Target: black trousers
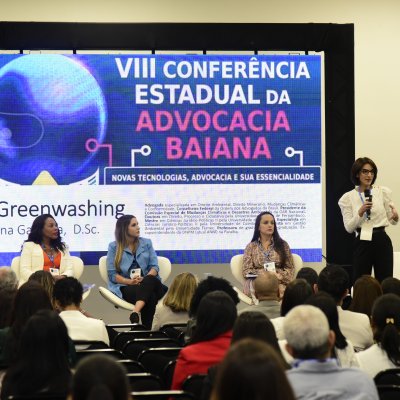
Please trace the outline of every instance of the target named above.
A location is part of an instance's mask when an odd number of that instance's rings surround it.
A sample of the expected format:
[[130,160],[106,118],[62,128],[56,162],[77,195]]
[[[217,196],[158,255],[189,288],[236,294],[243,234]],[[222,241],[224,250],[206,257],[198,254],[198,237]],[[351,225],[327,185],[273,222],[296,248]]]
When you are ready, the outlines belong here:
[[393,276],[393,246],[390,238],[386,233],[384,229],[373,230],[372,241],[366,241],[360,240],[359,236],[355,239],[354,246],[353,260],[354,276],[354,283],[361,275],[371,275],[373,265],[375,277],[381,283],[385,278]]
[[155,310],[158,300],[162,298],[166,291],[167,287],[162,284],[159,279],[151,275],[146,275],[139,285],[132,285],[121,287],[121,290],[123,299],[133,304],[140,300],[145,302],[145,305],[141,311],[141,315],[142,323],[146,328],[151,329],[153,319],[155,312]]

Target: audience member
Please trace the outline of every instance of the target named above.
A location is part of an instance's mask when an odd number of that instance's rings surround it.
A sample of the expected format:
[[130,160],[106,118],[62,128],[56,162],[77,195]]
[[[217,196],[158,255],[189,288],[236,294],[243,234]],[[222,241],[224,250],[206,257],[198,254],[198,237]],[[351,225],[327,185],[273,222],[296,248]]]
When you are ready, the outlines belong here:
[[330,358],[332,348],[335,342],[335,333],[329,330],[328,320],[321,310],[311,305],[300,305],[291,310],[285,318],[284,329],[287,342],[287,349],[294,359],[293,368],[287,371],[287,375],[297,398],[318,400],[339,399],[353,400],[366,399],[375,400],[379,399],[376,387],[372,379],[362,371],[356,368],[344,368],[339,366],[336,360]]
[[310,267],[302,267],[298,272],[296,276],[297,279],[305,279],[310,285],[314,293],[318,290],[317,289],[318,274],[315,269],[314,269]]
[[196,320],[197,310],[199,306],[200,302],[204,296],[211,292],[216,291],[222,291],[226,293],[231,298],[236,306],[239,302],[239,298],[237,292],[233,288],[231,284],[225,279],[219,277],[209,276],[200,282],[198,286],[193,295],[192,300],[190,306],[189,314],[190,318],[188,322],[187,327],[185,338],[185,342],[189,342],[191,338],[196,327]]
[[369,275],[364,275],[359,278],[356,281],[353,288],[353,298],[349,310],[355,312],[365,314],[369,318],[371,317],[372,309],[374,303],[376,299],[382,295],[382,289],[380,284],[378,280],[373,277]]
[[20,345],[15,361],[8,369],[4,377],[1,394],[1,399],[6,399],[11,395],[23,395],[48,394],[50,399],[52,395],[63,396],[67,395],[71,377],[68,361],[68,336],[66,326],[57,314],[51,310],[40,310],[29,319],[24,328],[21,336]]
[[42,270],[40,270],[35,272],[29,277],[28,281],[34,281],[39,283],[45,290],[48,293],[50,301],[53,303],[53,292],[55,281],[54,277],[53,276],[50,272]]
[[394,277],[388,277],[383,280],[381,284],[383,294],[387,294],[391,293],[400,296],[400,280]]
[[258,304],[245,308],[240,312],[253,311],[257,311],[261,312],[266,315],[270,319],[279,317],[280,315],[281,306],[279,300],[279,281],[275,273],[266,271],[260,273],[254,281],[253,285],[255,293],[255,297],[259,300]]
[[[275,350],[277,355],[285,369],[289,368],[289,366],[286,362],[283,356],[277,340],[274,328],[271,322],[265,314],[257,311],[248,311],[240,314],[236,320],[233,330],[231,345],[237,342],[247,338],[259,340],[270,345]],[[207,375],[203,382],[203,389],[202,391],[201,400],[208,400],[212,391],[218,370],[220,368],[220,364],[209,367]]]
[[378,373],[383,370],[391,368],[400,368],[400,299],[397,295],[391,294],[385,294],[376,300],[372,312],[372,326],[374,337],[376,343],[368,349],[357,354],[360,362],[360,368],[366,372],[372,379]]
[[336,358],[340,366],[345,367],[358,367],[359,365],[352,343],[348,341],[341,331],[339,325],[339,319],[336,304],[333,298],[326,293],[321,291],[310,297],[305,303],[306,304],[312,305],[318,308],[324,313],[328,320],[330,330],[335,333],[335,341],[332,350],[332,357]]
[[185,272],[176,276],[163,299],[158,302],[153,320],[152,329],[157,330],[165,324],[172,323],[186,323],[189,319],[189,311],[192,298],[198,284],[196,277],[191,272]]
[[77,340],[100,341],[108,345],[109,345],[109,339],[104,322],[100,320],[86,317],[81,311],[80,306],[82,301],[83,289],[81,284],[76,278],[68,277],[67,278],[60,280],[55,283],[53,295],[56,308],[61,311],[60,316],[66,325],[68,330],[69,335],[72,340]]
[[289,366],[286,362],[281,352],[276,335],[274,327],[270,319],[260,312],[256,311],[248,311],[239,315],[234,325],[232,337],[232,344],[245,338],[250,338],[262,341],[272,346],[280,359],[282,364],[285,368],[289,368]]
[[127,373],[123,366],[110,357],[98,354],[86,357],[79,362],[75,373],[72,380],[72,384],[70,400],[127,400],[131,398],[129,393],[130,389],[129,383],[126,375]]
[[311,286],[303,279],[296,279],[289,283],[284,294],[281,305],[281,317],[276,318],[271,320],[274,326],[278,340],[285,340],[283,328],[283,323],[285,315],[293,308],[298,305],[304,304],[304,303],[313,293]]
[[11,322],[11,314],[12,306],[18,287],[18,280],[16,275],[14,271],[9,267],[0,267],[0,329],[4,328],[9,326]]
[[14,358],[19,347],[19,344],[22,331],[29,318],[38,311],[43,309],[52,310],[52,306],[45,290],[36,282],[27,282],[20,287],[15,297],[11,318],[11,325],[0,330],[0,365],[5,365],[10,364]]
[[180,389],[183,382],[189,375],[196,374],[205,374],[210,366],[217,364],[224,356],[230,344],[232,336],[232,329],[237,316],[237,312],[235,304],[229,296],[225,292],[219,291],[215,291],[206,295],[200,302],[197,312],[197,325],[191,340],[189,344],[180,351],[173,376],[172,389]]
[[373,344],[372,332],[369,319],[366,315],[347,310],[343,310],[341,306],[343,299],[347,296],[350,279],[348,274],[342,267],[335,265],[329,265],[320,272],[318,279],[318,290],[323,291],[332,296],[336,303],[338,310],[340,328],[345,337],[352,343],[356,351],[367,348]]
[[221,364],[217,376],[216,384],[211,397],[212,400],[244,400],[255,399],[293,400],[296,398],[285,374],[281,359],[277,355],[275,350],[269,345],[260,341],[252,339],[244,339],[232,345]]

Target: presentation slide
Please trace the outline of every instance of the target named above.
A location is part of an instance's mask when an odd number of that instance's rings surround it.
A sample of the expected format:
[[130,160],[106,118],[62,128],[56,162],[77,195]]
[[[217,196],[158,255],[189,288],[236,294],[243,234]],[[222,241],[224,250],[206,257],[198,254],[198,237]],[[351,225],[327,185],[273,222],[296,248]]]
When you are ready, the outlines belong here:
[[241,253],[253,235],[255,217],[264,210],[275,214],[280,235],[305,262],[321,262],[322,252],[321,114],[321,56],[277,55],[84,55],[30,54],[26,55],[0,55],[0,265],[9,265],[11,258],[19,253],[34,218],[43,213],[53,214],[60,227],[62,237],[72,252],[81,256],[87,264],[95,264],[113,239],[116,219],[123,214],[135,214],[141,227],[141,235],[151,239],[158,254],[169,257],[173,263],[227,263],[233,255]]

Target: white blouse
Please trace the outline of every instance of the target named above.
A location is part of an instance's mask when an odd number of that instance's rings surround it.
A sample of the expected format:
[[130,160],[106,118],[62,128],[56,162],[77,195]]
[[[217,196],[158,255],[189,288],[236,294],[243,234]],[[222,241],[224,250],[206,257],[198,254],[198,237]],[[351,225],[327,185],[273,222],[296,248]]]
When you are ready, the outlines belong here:
[[[389,188],[381,186],[374,186],[371,190],[373,207],[371,209],[370,220],[374,228],[375,227],[386,227],[390,223],[394,225],[398,223],[392,219],[392,211],[390,206],[395,206],[391,198],[391,191]],[[360,228],[366,219],[366,215],[359,216],[358,211],[365,200],[364,193],[360,193],[357,186],[356,188],[346,193],[340,198],[338,203],[342,213],[345,228],[348,233],[352,233],[358,228]]]

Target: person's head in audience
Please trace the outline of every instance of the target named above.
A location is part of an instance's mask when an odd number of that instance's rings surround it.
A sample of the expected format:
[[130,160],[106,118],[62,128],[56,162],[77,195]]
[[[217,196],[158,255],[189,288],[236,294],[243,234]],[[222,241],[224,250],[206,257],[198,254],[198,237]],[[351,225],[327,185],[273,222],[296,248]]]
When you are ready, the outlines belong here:
[[74,277],[66,277],[66,278],[59,280],[55,283],[54,288],[53,295],[56,308],[62,311],[67,310],[79,310],[81,302],[82,302],[83,290],[82,284]]
[[348,274],[346,270],[341,267],[337,265],[332,264],[325,267],[320,273],[318,277],[318,289],[327,293],[333,297],[337,305],[341,305],[344,298],[347,296],[350,283],[350,279]]
[[109,356],[99,354],[86,357],[79,362],[75,373],[72,380],[72,385],[70,400],[125,400],[130,399],[129,393],[130,389],[127,377],[127,372],[124,367]]
[[279,281],[275,273],[264,271],[259,274],[257,278],[254,280],[253,285],[255,293],[256,298],[261,301],[266,300],[274,300],[279,301]]
[[231,297],[223,291],[214,291],[207,294],[201,299],[197,312],[197,324],[190,342],[191,344],[199,342],[206,341],[213,339],[220,335],[232,330],[237,316],[236,306]]
[[15,297],[11,319],[11,332],[15,344],[19,343],[19,339],[24,328],[29,318],[38,311],[43,309],[52,310],[53,308],[47,293],[39,283],[35,282],[27,282],[19,288]]
[[291,309],[298,305],[304,304],[304,303],[313,293],[312,289],[308,282],[303,279],[295,279],[288,284],[285,291],[282,299],[281,308],[281,316],[285,316]]
[[382,295],[382,289],[380,284],[378,280],[373,277],[369,275],[364,275],[359,278],[356,281],[353,288],[353,296],[351,304],[349,308],[350,311],[366,314],[370,319],[373,305],[376,299]]
[[276,335],[274,326],[266,315],[258,311],[246,311],[239,315],[237,318],[233,328],[232,344],[245,338],[250,338],[259,340],[269,344],[274,348],[286,369],[289,367],[283,357]]
[[39,270],[31,274],[28,280],[29,281],[34,281],[39,283],[45,290],[48,294],[51,301],[52,303],[53,299],[53,292],[55,281],[54,277],[53,276],[49,271]]
[[175,312],[188,312],[190,308],[190,304],[198,284],[198,280],[192,273],[188,272],[184,272],[176,276],[169,288],[168,291],[163,300],[163,304],[168,307]]
[[[348,344],[345,337],[340,329],[339,324],[339,319],[337,307],[335,302],[333,298],[328,294],[322,291],[315,294],[308,299],[305,303],[306,304],[314,306],[320,309],[324,313],[328,320],[330,330],[335,333],[335,341],[334,348],[342,349],[346,348]],[[335,351],[333,348],[333,354]]]
[[308,267],[302,267],[298,272],[296,276],[297,279],[305,279],[310,285],[314,293],[315,293],[317,288],[318,274],[315,269]]
[[29,318],[22,332],[19,349],[15,361],[8,369],[3,381],[2,394],[2,398],[11,395],[32,395],[42,393],[67,395],[70,382],[71,374],[68,362],[69,339],[66,326],[57,313],[51,310],[40,310]]
[[291,387],[286,376],[283,364],[281,359],[273,348],[266,343],[258,340],[247,338],[234,343],[219,366],[215,386],[211,396],[211,400],[244,400],[255,399],[294,400],[295,398]]
[[58,231],[57,237],[54,237],[53,232],[53,227],[58,227],[57,223],[52,215],[48,214],[43,214],[37,217],[36,217],[31,226],[27,241],[36,243],[42,246],[44,239],[49,239],[51,246],[58,250],[63,252],[67,246],[62,242],[59,228]]
[[386,353],[391,362],[400,368],[400,297],[394,294],[385,294],[378,298],[375,303],[372,310],[372,318],[371,323],[375,340],[378,344]]
[[394,277],[387,277],[389,278],[384,279],[381,284],[383,294],[387,294],[391,293],[400,296],[400,280]]
[[322,360],[330,357],[332,348],[335,342],[335,334],[329,328],[328,320],[323,312],[317,307],[309,305],[301,305],[292,309],[286,316],[283,325],[284,332],[287,342],[287,351],[291,354],[293,358],[307,360],[311,359]]
[[189,313],[191,317],[196,317],[197,312],[200,302],[205,295],[211,292],[216,291],[222,291],[229,295],[236,306],[239,302],[238,295],[231,285],[226,279],[212,276],[208,276],[207,278],[201,281],[195,291],[190,305],[190,309]]
[[10,325],[11,321],[11,314],[12,306],[18,287],[18,280],[16,275],[14,271],[9,267],[0,267],[0,329],[4,328]]

